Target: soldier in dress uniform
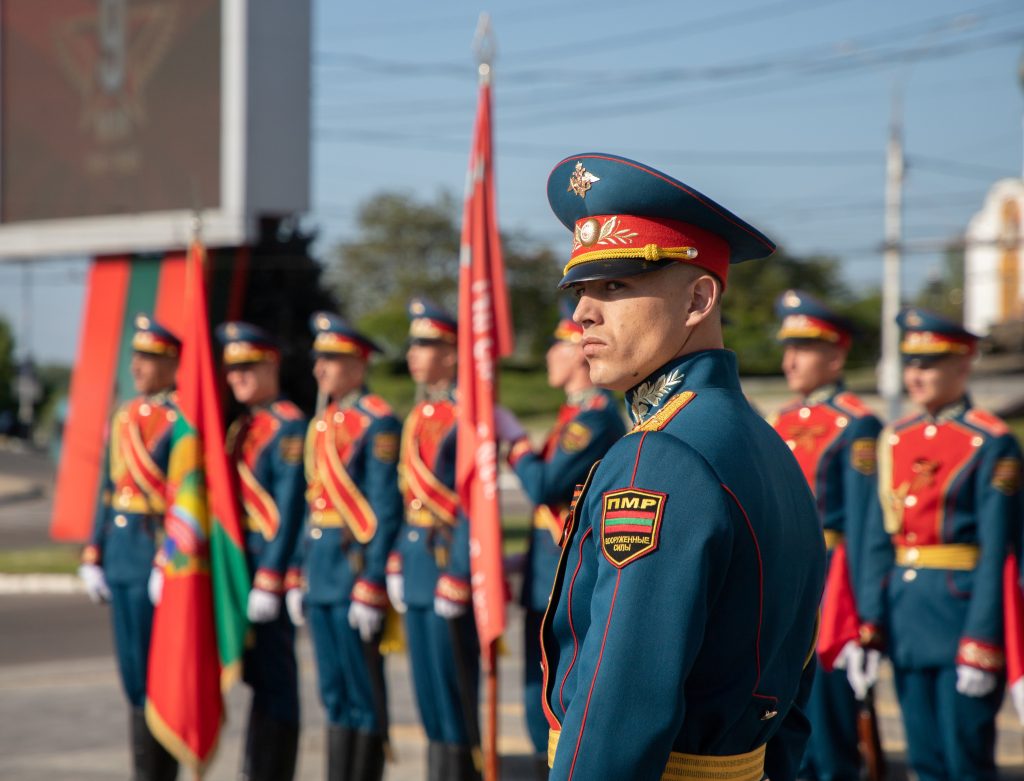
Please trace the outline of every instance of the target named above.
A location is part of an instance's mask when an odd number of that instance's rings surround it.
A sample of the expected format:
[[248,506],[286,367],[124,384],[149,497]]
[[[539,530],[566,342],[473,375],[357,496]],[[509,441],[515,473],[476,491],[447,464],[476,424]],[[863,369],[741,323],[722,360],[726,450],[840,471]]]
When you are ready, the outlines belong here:
[[[418,710],[428,739],[427,781],[460,781],[477,778],[466,719],[476,720],[479,650],[470,602],[471,598],[467,519],[461,514],[455,489],[457,320],[433,303],[417,298],[409,302],[410,338],[406,360],[417,389],[417,402],[403,425],[400,476],[406,516],[388,564],[388,590],[393,604],[403,613]],[[472,701],[474,712],[467,715],[464,708]]]
[[809,732],[803,709],[814,671],[813,642],[824,573],[824,548],[818,515],[805,479],[788,447],[750,407],[741,393],[735,355],[722,348],[720,301],[730,263],[768,256],[775,246],[756,229],[694,189],[650,167],[612,155],[591,153],[565,158],[548,178],[548,198],[557,217],[573,234],[572,252],[560,284],[577,295],[574,320],[584,328],[582,345],[595,385],[625,392],[634,428],[611,448],[579,488],[571,508],[550,602],[541,626],[545,710],[550,724],[549,753],[552,779],[755,779],[793,780]]
[[230,391],[246,411],[227,428],[227,452],[236,472],[247,559],[253,580],[246,607],[253,640],[243,657],[243,678],[253,691],[241,777],[250,781],[291,780],[295,768],[299,731],[298,673],[294,648],[295,628],[281,604],[301,528],[304,509],[302,455],[306,418],[296,405],[281,396],[279,380],[280,353],[275,340],[259,327],[243,322],[221,324],[216,331],[223,348],[223,361]]
[[574,488],[584,480],[590,468],[625,432],[624,422],[611,394],[594,386],[580,345],[584,329],[572,320],[572,305],[565,299],[561,302],[562,317],[556,327],[553,342],[546,354],[548,385],[565,391],[566,401],[560,408],[556,422],[540,450],[534,451],[525,434],[514,441],[509,452],[509,462],[522,484],[524,491],[535,506],[523,577],[521,602],[525,610],[524,686],[525,712],[529,735],[541,759],[542,777],[546,777],[548,726],[542,707],[542,672],[538,639],[541,619],[546,608],[560,552],[559,546]]
[[1003,620],[1003,566],[1020,519],[1020,447],[1001,419],[972,405],[967,387],[978,338],[954,322],[921,309],[906,309],[899,316],[905,387],[919,411],[886,427],[879,438],[878,458],[881,513],[868,528],[858,603],[864,622],[862,636],[886,647],[893,664],[896,688],[906,730],[909,762],[920,781],[995,780],[995,719],[1005,688]]
[[159,601],[163,578],[159,560],[166,506],[166,485],[171,433],[177,413],[174,385],[181,344],[177,337],[146,314],[135,317],[130,368],[137,397],[120,406],[111,422],[103,469],[103,482],[91,540],[84,550],[79,571],[91,600],[111,603],[115,645],[123,688],[131,708],[131,735],[135,778],[141,781],[165,781],[176,778],[177,762],[148,731],[144,713],[149,649],[154,605]]
[[384,680],[379,645],[388,602],[385,583],[387,557],[401,521],[402,506],[396,478],[401,426],[386,401],[366,389],[368,359],[380,348],[334,313],[318,312],[312,315],[314,373],[320,392],[331,401],[309,428],[305,450],[308,514],[303,554],[307,592],[305,600],[318,667],[320,692],[328,720],[327,773],[328,781],[378,781],[383,777],[388,723]]
[[[780,297],[776,309],[782,320],[777,336],[784,346],[782,367],[789,387],[801,397],[768,420],[793,452],[813,492],[823,528],[829,566],[843,567],[844,562],[833,554],[841,545],[850,571],[839,575],[852,585],[858,572],[856,559],[868,515],[877,509],[877,474],[874,447],[882,424],[859,398],[843,388],[843,370],[854,332],[853,324],[805,292],[789,290]],[[816,781],[858,781],[860,774],[855,693],[850,683],[857,683],[861,699],[866,693],[860,680],[866,667],[877,668],[879,651],[864,650],[856,640],[849,640],[834,660],[821,658],[807,709],[812,731],[799,777]],[[842,598],[827,587],[822,602]]]

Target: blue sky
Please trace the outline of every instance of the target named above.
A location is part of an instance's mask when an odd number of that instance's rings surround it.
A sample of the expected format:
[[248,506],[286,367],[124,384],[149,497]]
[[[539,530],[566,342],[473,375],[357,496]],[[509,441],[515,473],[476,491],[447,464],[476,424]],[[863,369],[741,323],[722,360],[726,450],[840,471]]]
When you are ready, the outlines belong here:
[[[304,224],[321,230],[320,254],[354,236],[358,204],[381,190],[396,190],[431,199],[441,189],[461,193],[476,95],[476,74],[471,45],[480,10],[490,11],[498,49],[494,70],[494,112],[499,218],[505,231],[523,232],[567,251],[568,237],[550,213],[544,193],[547,174],[556,161],[575,152],[602,151],[625,155],[662,169],[722,202],[796,254],[825,253],[841,257],[848,282],[862,288],[880,281],[885,148],[894,88],[902,85],[908,175],[905,196],[905,237],[917,247],[960,235],[996,179],[1021,175],[1024,101],[1018,74],[1024,47],[1024,3],[1017,1],[904,0],[886,3],[863,0],[747,0],[712,4],[662,0],[632,2],[492,2],[487,8],[449,0],[348,3],[314,0],[312,209]],[[22,270],[0,266],[0,310],[40,359],[70,361],[76,347],[85,263],[68,260],[35,265],[31,295],[22,295]],[[904,278],[911,291],[941,262],[937,252],[916,251],[906,256]]]

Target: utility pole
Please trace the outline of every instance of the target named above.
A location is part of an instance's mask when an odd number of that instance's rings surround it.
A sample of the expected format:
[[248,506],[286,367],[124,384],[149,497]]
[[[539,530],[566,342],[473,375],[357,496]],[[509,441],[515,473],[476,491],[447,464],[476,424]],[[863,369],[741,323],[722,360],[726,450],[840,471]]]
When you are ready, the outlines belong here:
[[902,115],[902,99],[900,88],[894,90],[887,154],[886,174],[885,247],[883,268],[882,317],[881,331],[882,337],[879,383],[880,392],[886,403],[887,418],[891,421],[899,417],[901,405],[902,381],[899,348],[899,331],[896,322],[901,302],[902,208],[904,166]]

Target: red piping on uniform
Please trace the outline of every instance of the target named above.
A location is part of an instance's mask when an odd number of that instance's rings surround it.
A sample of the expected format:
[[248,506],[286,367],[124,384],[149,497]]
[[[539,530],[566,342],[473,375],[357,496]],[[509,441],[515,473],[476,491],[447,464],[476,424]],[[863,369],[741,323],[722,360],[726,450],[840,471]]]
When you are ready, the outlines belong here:
[[639,458],[641,450],[648,432],[646,431],[642,433],[640,441],[637,448],[635,461],[630,483],[630,488],[635,487],[635,480],[639,462]]
[[565,685],[569,674],[573,668],[578,655],[579,645],[578,639],[574,627],[572,617],[572,596],[575,580],[580,570],[582,563],[582,551],[583,543],[592,532],[594,527],[590,526],[581,538],[579,546],[577,566],[570,581],[570,586],[567,594],[568,616],[570,630],[572,634],[574,642],[574,652],[570,664],[567,668],[563,678],[562,684],[559,688],[559,702],[564,715],[566,710],[563,694]]
[[757,637],[755,649],[756,677],[752,696],[759,696],[756,692],[759,685],[761,669],[760,664],[760,640],[763,617],[764,589],[763,591],[763,564],[759,544],[748,515],[738,499],[728,486],[721,484],[722,489],[733,499],[743,516],[754,543],[758,566],[758,588],[759,592]]
[[576,746],[572,763],[570,767],[568,779],[572,778],[582,739],[590,703],[603,656],[614,608],[622,570],[618,570],[615,587],[609,609],[608,617],[597,662],[588,695],[581,722]]

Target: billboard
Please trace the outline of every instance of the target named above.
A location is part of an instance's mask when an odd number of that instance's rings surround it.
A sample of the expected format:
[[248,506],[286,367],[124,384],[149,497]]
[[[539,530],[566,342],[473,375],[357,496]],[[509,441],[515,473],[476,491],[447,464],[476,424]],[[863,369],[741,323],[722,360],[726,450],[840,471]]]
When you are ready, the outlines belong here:
[[194,212],[201,211],[208,245],[242,245],[255,238],[258,217],[302,212],[308,207],[310,23],[309,0],[119,0],[0,0],[0,256],[15,257],[65,253],[100,254],[171,249],[186,246]]

